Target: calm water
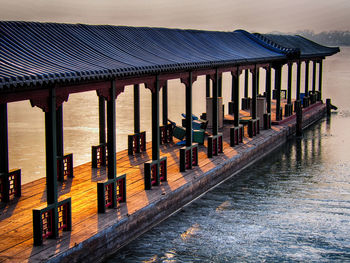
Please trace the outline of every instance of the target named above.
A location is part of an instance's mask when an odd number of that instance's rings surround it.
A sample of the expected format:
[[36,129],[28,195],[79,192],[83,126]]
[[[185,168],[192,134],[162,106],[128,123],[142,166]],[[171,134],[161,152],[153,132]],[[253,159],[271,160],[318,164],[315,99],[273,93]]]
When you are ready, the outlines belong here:
[[[109,263],[116,262],[282,262],[350,262],[350,145],[349,141],[350,119],[349,89],[350,77],[349,70],[350,62],[338,56],[327,60],[328,65],[326,81],[328,85],[328,93],[340,110],[329,119],[326,118],[306,131],[302,139],[293,139],[270,155],[208,193],[130,244],[108,261]],[[343,54],[349,58],[350,48],[343,50]]]

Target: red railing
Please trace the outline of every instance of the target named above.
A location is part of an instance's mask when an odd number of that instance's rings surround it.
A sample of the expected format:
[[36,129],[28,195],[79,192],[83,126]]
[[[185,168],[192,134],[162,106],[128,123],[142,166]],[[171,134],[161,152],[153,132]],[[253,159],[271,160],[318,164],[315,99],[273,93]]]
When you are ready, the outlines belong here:
[[21,195],[21,170],[19,169],[14,169],[16,170],[12,170],[7,174],[1,174],[0,177],[0,202],[6,202],[16,197],[20,197]]

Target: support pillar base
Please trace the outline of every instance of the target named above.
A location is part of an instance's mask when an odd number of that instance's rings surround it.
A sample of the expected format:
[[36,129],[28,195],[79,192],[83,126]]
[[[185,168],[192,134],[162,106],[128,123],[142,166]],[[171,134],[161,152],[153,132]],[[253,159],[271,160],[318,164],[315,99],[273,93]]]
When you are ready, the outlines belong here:
[[223,153],[223,136],[220,132],[219,134],[210,136],[208,138],[208,153],[207,151],[208,158],[211,158],[218,155],[218,153]]
[[230,146],[233,147],[238,144],[243,142],[244,132],[244,130],[243,125],[238,125],[240,126],[237,126],[230,128]]
[[5,203],[15,198],[16,197],[20,197],[21,195],[21,170],[19,169],[16,169],[12,170],[8,173],[4,174],[0,174],[0,202],[4,202]]
[[229,102],[228,103],[228,111],[229,115],[234,115],[234,103],[235,102],[231,101]]
[[107,166],[107,154],[108,156],[107,149],[107,144],[104,143],[97,146],[92,146],[92,168],[98,168]]
[[193,166],[198,166],[198,143],[192,143],[192,146],[182,147],[180,150],[180,172],[184,172],[187,169],[192,169]]
[[260,133],[260,119],[258,118],[254,119],[250,119],[248,123],[248,136],[251,138],[255,136]]
[[305,96],[303,99],[303,108],[305,108],[309,107],[310,103],[310,97],[309,96]]
[[57,238],[60,230],[67,231],[71,231],[72,227],[71,208],[71,197],[64,200],[40,209],[33,209],[33,233],[34,245],[38,246],[43,244],[44,239],[49,238],[53,239]]
[[251,99],[252,98],[242,98],[242,104],[241,102],[242,107],[241,105],[242,110],[248,110],[250,109]]
[[166,124],[168,125],[164,125],[160,126],[160,142],[161,146],[163,144],[171,143],[173,140],[173,125],[171,124]]
[[167,181],[167,157],[163,157],[158,160],[149,161],[145,163],[144,164],[144,174],[145,172],[144,178],[145,190],[151,190],[152,186],[159,186],[160,182]]
[[286,104],[285,107],[285,117],[288,117],[292,115],[293,113],[293,104]]
[[146,151],[146,133],[147,132],[143,131],[142,132],[129,135],[128,136],[128,155],[132,155],[135,153],[139,153],[145,151]]
[[120,175],[113,179],[109,179],[106,181],[97,183],[97,189],[98,209],[98,213],[104,213],[106,212],[106,208],[116,208],[118,203],[126,202],[126,174],[122,174],[124,175]]
[[264,120],[263,118],[263,128],[264,130],[271,129],[271,113],[265,113],[263,116]]

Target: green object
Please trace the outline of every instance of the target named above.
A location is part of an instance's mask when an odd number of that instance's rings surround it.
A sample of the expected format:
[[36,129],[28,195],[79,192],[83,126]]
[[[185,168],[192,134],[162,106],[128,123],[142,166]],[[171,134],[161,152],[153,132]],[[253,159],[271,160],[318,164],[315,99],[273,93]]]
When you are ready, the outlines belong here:
[[173,134],[174,137],[180,140],[183,140],[186,134],[186,132],[185,128],[184,128],[180,126],[176,126],[174,129]]
[[199,130],[193,130],[193,142],[199,143],[200,144],[204,144],[205,131],[201,129]]

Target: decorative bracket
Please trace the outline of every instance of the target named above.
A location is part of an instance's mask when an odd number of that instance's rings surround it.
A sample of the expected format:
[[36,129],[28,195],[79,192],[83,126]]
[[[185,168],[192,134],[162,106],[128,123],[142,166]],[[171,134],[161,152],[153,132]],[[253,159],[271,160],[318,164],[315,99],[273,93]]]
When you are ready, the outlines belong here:
[[[34,107],[36,106],[43,110],[45,112],[49,112],[49,90],[46,90],[48,91],[44,93],[40,96],[33,98],[30,99],[31,106]],[[55,87],[51,87],[55,89],[56,89],[56,111],[65,101],[67,102],[69,97],[69,93],[67,89],[61,88],[63,89],[58,89]]]

